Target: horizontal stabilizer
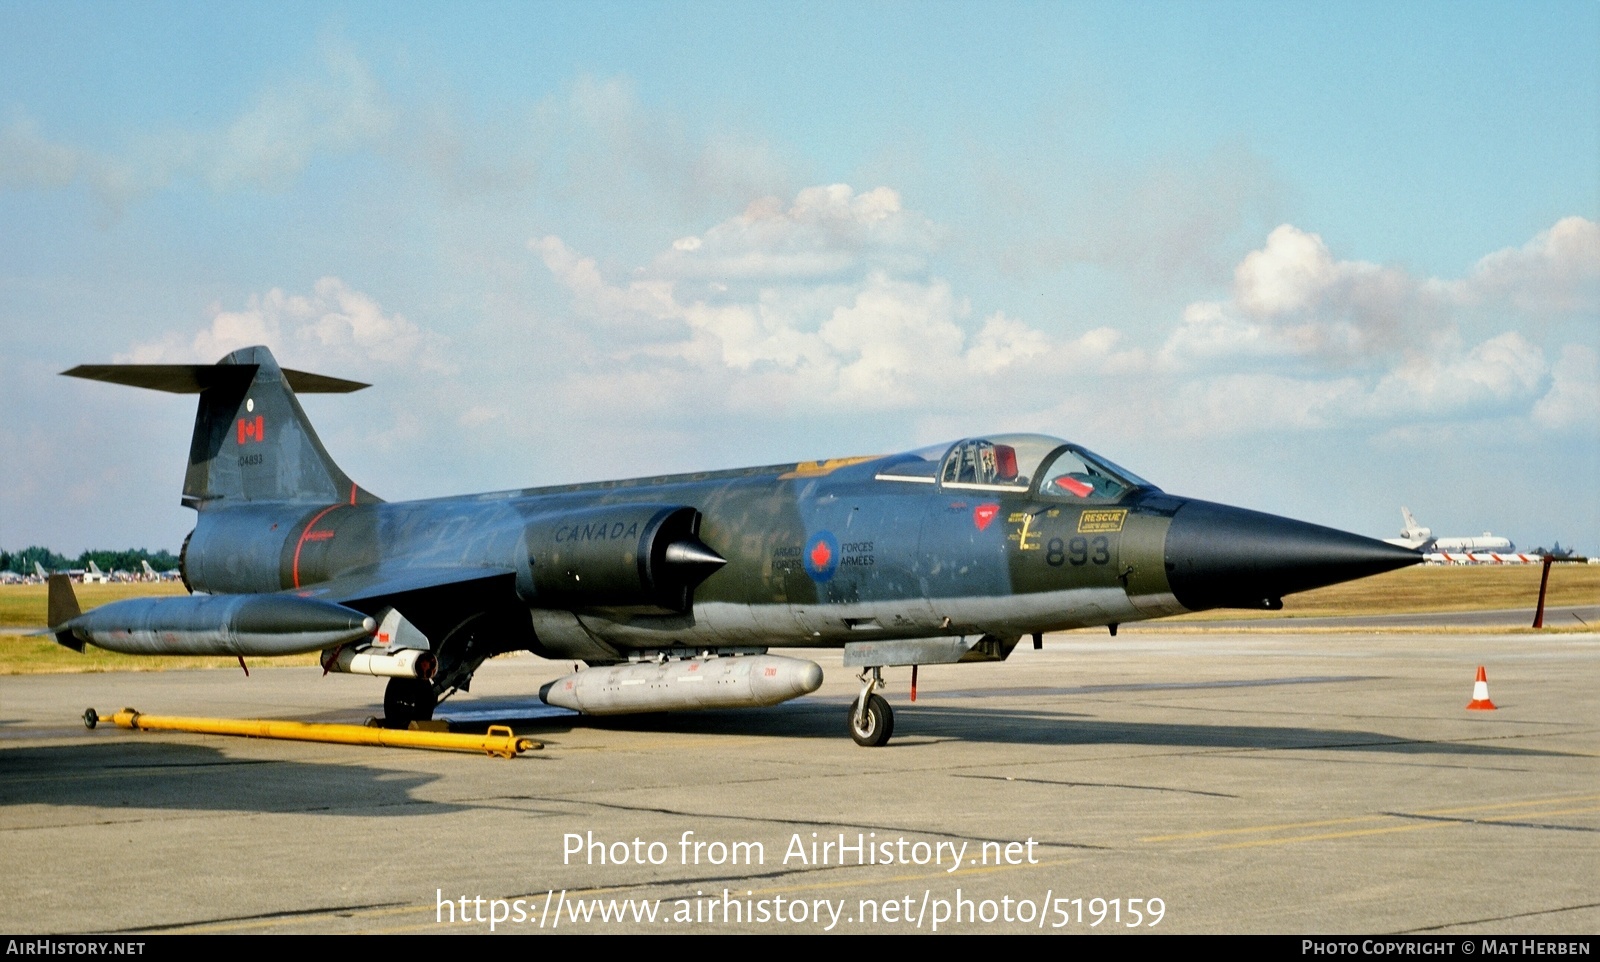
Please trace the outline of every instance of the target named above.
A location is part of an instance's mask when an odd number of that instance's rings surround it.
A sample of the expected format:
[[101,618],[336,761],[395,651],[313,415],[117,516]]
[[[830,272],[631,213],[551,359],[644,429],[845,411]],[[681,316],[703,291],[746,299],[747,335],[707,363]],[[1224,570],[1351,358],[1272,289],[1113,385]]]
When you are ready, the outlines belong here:
[[[180,394],[197,394],[212,387],[229,384],[247,384],[255,377],[259,364],[113,364],[109,365],[80,365],[62,373],[69,376]],[[282,374],[289,387],[297,393],[349,393],[371,386],[365,383],[283,368]]]

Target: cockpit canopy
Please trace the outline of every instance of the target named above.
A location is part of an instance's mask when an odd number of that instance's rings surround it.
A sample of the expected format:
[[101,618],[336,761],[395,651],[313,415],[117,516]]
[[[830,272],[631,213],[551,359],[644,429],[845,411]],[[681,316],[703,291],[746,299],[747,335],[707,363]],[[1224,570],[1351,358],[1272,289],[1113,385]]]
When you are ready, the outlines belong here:
[[1133,488],[1155,489],[1148,481],[1081,447],[1057,438],[1033,434],[1004,434],[963,440],[922,449],[892,458],[875,476],[878,481],[939,485],[942,489],[1027,493],[1074,502],[1114,502]]

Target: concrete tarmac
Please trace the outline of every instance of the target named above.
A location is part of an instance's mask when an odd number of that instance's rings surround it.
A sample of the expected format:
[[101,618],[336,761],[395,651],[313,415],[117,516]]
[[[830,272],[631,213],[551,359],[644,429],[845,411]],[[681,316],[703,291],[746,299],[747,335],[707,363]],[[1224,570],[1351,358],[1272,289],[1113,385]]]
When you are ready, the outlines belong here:
[[[21,677],[0,679],[0,930],[18,933],[489,933],[553,932],[879,932],[1595,934],[1600,924],[1600,634],[1491,634],[1476,633],[1073,633],[1048,637],[1043,652],[1021,646],[1007,663],[924,668],[913,705],[904,668],[888,671],[895,737],[885,749],[860,749],[846,735],[844,713],[858,686],[833,651],[816,655],[827,676],[819,693],[775,708],[593,721],[540,706],[536,689],[571,666],[526,656],[497,659],[440,712],[466,728],[508,718],[548,746],[513,761],[445,753],[82,727],[82,710],[357,722],[380,711],[382,682],[308,668]],[[1466,711],[1480,664],[1498,711]]]
[[[1536,608],[1525,608],[1438,612],[1304,617],[1278,614],[1245,619],[1178,619],[1153,621],[1132,626],[1141,631],[1164,630],[1238,628],[1293,630],[1310,628],[1385,629],[1419,627],[1457,627],[1530,628],[1535,618]],[[1600,605],[1547,606],[1542,627],[1576,629],[1600,628]]]

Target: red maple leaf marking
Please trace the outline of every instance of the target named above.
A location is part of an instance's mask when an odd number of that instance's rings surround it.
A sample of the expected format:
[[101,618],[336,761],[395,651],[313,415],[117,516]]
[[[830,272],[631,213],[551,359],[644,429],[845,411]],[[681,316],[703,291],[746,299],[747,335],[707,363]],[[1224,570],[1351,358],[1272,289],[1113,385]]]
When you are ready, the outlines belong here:
[[264,440],[264,416],[258,414],[253,421],[246,419],[239,419],[237,423],[237,442],[240,446],[250,442],[260,442]]
[[828,548],[826,542],[819,540],[813,548],[810,554],[810,559],[815,569],[822,569],[826,568],[831,558],[831,553]]
[[999,505],[991,503],[975,506],[973,513],[973,520],[979,531],[985,530],[998,514]]

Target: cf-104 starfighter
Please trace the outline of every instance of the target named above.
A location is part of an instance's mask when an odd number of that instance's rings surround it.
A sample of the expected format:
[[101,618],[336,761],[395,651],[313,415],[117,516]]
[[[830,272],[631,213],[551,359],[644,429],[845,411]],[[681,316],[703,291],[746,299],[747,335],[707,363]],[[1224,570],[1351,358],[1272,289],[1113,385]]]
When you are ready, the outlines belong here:
[[843,665],[860,670],[861,693],[848,711],[848,730],[860,745],[881,746],[892,736],[893,713],[881,694],[884,667],[1006,660],[1025,636],[1038,648],[1042,633],[1123,623],[1213,608],[1279,609],[1285,595],[1418,563],[1417,552],[1324,527],[1170,494],[1080,445],[1030,433],[974,437],[903,453],[389,503],[352,481],[325,452],[295,394],[350,392],[368,385],[279,367],[266,347],[235,351],[214,365],[84,365],[66,375],[200,396],[182,498],[198,515],[180,556],[188,597],[123,600],[82,613],[64,578],[52,581],[49,621],[60,644],[146,654],[275,655],[319,651],[325,669],[388,678],[383,708],[390,726],[430,718],[439,700],[467,686],[486,658],[518,649],[587,665],[542,687],[543,701],[593,715],[770,705],[817,690],[823,672],[809,659],[768,654],[768,649],[843,648]]

